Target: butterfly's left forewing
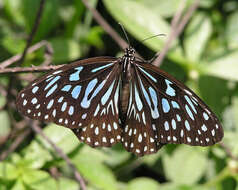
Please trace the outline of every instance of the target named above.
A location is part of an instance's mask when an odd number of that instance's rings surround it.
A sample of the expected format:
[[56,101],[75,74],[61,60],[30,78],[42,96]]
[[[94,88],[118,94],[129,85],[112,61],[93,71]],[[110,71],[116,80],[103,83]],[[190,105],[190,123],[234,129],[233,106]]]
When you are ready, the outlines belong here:
[[109,57],[102,57],[98,58],[93,58],[84,60],[71,64],[65,66],[47,74],[44,76],[33,82],[19,93],[16,103],[18,110],[30,118],[44,121],[51,122],[71,128],[78,137],[81,140],[92,146],[110,146],[120,140],[121,136],[121,129],[119,126],[119,109],[118,105],[119,101],[120,65],[118,63],[117,59]]

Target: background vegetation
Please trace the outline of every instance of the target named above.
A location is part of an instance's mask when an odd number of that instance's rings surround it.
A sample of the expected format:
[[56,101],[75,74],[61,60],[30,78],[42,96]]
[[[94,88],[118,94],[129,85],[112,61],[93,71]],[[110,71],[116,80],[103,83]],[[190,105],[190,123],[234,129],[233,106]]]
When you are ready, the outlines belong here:
[[[45,135],[59,147],[70,159],[84,179],[88,189],[102,189],[109,190],[124,189],[129,190],[140,189],[183,190],[192,189],[196,190],[217,189],[238,189],[238,158],[238,46],[238,2],[234,0],[201,0],[199,6],[190,19],[179,38],[175,40],[163,63],[161,68],[183,82],[196,92],[212,109],[218,116],[223,124],[225,135],[222,144],[205,148],[182,145],[167,145],[156,154],[138,158],[124,150],[120,144],[108,149],[107,148],[93,149],[86,145],[79,142],[70,130],[53,124],[40,124]],[[31,129],[32,122],[23,118],[16,110],[14,102],[17,93],[30,81],[40,75],[35,73],[27,73],[15,74],[6,73],[0,75],[0,160],[0,189],[27,190],[65,189],[70,190],[78,189],[80,185],[74,177],[73,171],[65,161],[39,133],[35,133]],[[43,40],[49,42],[53,48],[40,48],[32,53],[28,53],[21,65],[17,62],[10,64],[8,68],[18,66],[27,67],[54,64],[60,64],[83,58],[106,55],[114,56],[121,55],[122,52],[117,43],[94,20],[91,13],[80,0],[47,0],[44,5],[41,19],[36,32],[30,45],[36,44]],[[128,32],[131,43],[145,59],[150,59],[157,52],[162,50],[170,33],[170,23],[180,4],[183,0],[88,0],[91,6],[96,8],[100,13],[119,34],[123,35],[118,22],[121,22]],[[11,57],[23,52],[33,28],[41,0],[0,0],[0,62],[6,61]],[[185,14],[194,1],[188,0],[183,13]],[[140,41],[156,34],[167,34],[142,42]],[[0,63],[0,71],[4,71],[5,67]]]

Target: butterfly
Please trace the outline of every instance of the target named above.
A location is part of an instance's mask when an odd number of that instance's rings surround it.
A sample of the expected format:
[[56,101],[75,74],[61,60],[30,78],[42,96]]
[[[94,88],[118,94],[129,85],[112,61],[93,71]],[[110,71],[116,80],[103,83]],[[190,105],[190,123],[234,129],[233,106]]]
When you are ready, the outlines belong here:
[[98,57],[81,60],[61,67],[44,75],[30,84],[18,94],[16,101],[17,109],[24,115],[30,118],[47,122],[53,122],[59,125],[70,128],[80,140],[92,147],[110,147],[117,143],[122,143],[126,150],[140,156],[157,152],[164,144],[186,144],[196,146],[207,146],[212,145],[220,141],[223,137],[223,129],[217,117],[199,97],[182,83],[150,63],[136,57],[134,48],[129,46],[122,57],[117,58],[113,57]]

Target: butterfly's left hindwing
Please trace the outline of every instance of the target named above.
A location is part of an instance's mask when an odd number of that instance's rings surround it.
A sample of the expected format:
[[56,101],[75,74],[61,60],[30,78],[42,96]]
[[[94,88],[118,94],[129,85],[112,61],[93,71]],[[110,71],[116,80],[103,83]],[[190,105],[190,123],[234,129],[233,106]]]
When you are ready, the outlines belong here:
[[93,58],[77,62],[63,67],[51,72],[35,81],[19,93],[16,103],[18,109],[25,115],[31,118],[48,122],[53,122],[60,125],[71,128],[75,132],[79,139],[92,146],[110,146],[121,140],[121,129],[119,126],[119,94],[120,72],[120,66],[115,58],[110,58],[104,57],[102,58]]

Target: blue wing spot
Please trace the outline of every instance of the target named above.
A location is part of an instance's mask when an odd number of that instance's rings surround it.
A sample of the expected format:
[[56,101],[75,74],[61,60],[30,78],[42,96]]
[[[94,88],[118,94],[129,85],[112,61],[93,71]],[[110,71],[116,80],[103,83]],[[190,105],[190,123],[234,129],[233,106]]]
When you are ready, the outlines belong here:
[[54,79],[50,81],[47,85],[44,90],[46,90],[50,87],[61,78],[60,76],[56,76],[55,78],[54,76]]
[[173,101],[171,101],[172,107],[175,108],[180,109],[180,107],[177,102]]
[[197,114],[197,112],[192,102],[188,96],[186,95],[184,96],[186,100],[191,107],[195,114]]
[[201,128],[205,133],[207,130],[207,128],[205,124],[203,124]]
[[114,79],[113,83],[112,83],[107,91],[103,96],[101,100],[102,105],[106,105],[105,104],[108,100],[112,92],[114,84],[115,84],[115,80]]
[[147,102],[150,107],[151,107],[151,102],[149,98],[148,94],[145,89],[143,84],[140,78],[139,77],[140,84],[142,88],[142,91]]
[[169,129],[169,125],[168,121],[165,121],[164,124],[165,130],[168,131]]
[[157,83],[157,80],[150,74],[140,67],[138,67],[141,71],[145,73],[148,77],[156,83]]
[[107,80],[103,80],[94,91],[92,97],[91,95],[91,99],[97,95],[103,87],[105,85],[106,81]]
[[80,85],[76,85],[73,89],[71,93],[72,97],[75,99],[77,99],[78,98],[81,91],[81,86]]
[[50,109],[52,106],[54,102],[54,101],[55,100],[51,99],[47,106],[47,109]]
[[98,79],[96,78],[92,80],[91,80],[88,85],[85,91],[85,94],[83,99],[81,103],[81,106],[84,108],[88,108],[90,105],[91,101],[93,97],[90,98],[88,97],[91,92],[92,92],[98,81]]
[[67,106],[67,102],[64,102],[61,108],[61,111],[64,112],[65,111]]
[[38,91],[39,87],[37,86],[36,86],[32,89],[32,93],[34,93],[34,94]]
[[142,102],[139,95],[136,85],[134,86],[135,88],[135,99],[138,110],[141,111],[143,107]]
[[203,111],[203,116],[205,120],[208,120],[209,118],[208,114],[204,112]]
[[59,98],[58,101],[60,103],[63,101],[64,97],[63,96]]
[[176,121],[173,119],[172,118],[171,125],[172,123],[172,127],[175,131],[176,127]]
[[185,126],[188,131],[190,131],[191,130],[189,122],[186,120],[185,121]]
[[31,104],[36,104],[37,103],[37,99],[35,98],[33,98],[31,102],[33,103]]
[[[150,93],[150,96],[152,100],[154,105],[154,109],[152,109],[152,105],[151,105],[151,102],[148,93],[146,91],[144,86],[140,78],[139,78],[140,85],[144,96],[149,106],[150,107],[152,118],[155,119],[159,117],[159,111],[158,111],[158,99],[157,99],[157,94],[156,94],[156,91],[152,87],[149,87],[149,93]],[[130,98],[131,98],[131,95],[130,95]],[[130,99],[130,102],[131,102],[131,99]],[[131,91],[130,94],[131,94]],[[130,104],[129,105],[130,105]]]
[[91,71],[92,73],[93,71],[93,73],[108,67],[112,65],[113,64],[115,63],[109,63],[111,64],[104,65],[96,68]]
[[175,90],[169,85],[174,84],[172,82],[166,79],[165,78],[165,82],[167,86],[166,93],[167,94],[170,96],[175,96],[176,95]]
[[130,81],[129,85],[130,83],[130,89],[129,87],[130,91],[129,96],[130,94],[129,100],[127,112],[127,116],[129,116],[130,109],[132,104],[132,84]]
[[[53,79],[54,76],[50,75],[48,76],[47,77],[46,82],[47,82]],[[34,84],[35,84],[35,83],[34,82]],[[33,84],[33,86],[34,86],[34,85]]]
[[68,92],[71,88],[73,86],[70,85],[66,85],[60,90]]
[[183,137],[184,136],[184,132],[182,128],[180,132],[180,137]]
[[54,75],[58,74],[62,72],[62,70],[59,70],[52,73]]
[[162,98],[162,108],[164,112],[164,113],[168,113],[170,109],[170,106],[168,100],[164,98]]
[[74,111],[74,107],[72,106],[71,105],[68,111],[68,114],[71,115],[73,115]]
[[146,121],[144,111],[142,114],[142,118],[144,125],[146,125]]
[[192,98],[192,102],[197,106],[198,106],[197,99],[196,100],[193,96]]
[[[82,115],[82,119],[86,119],[87,115],[87,113],[85,113]],[[92,124],[91,127],[92,129]]]
[[186,111],[191,119],[194,120],[194,117],[190,109],[186,103],[185,107]]
[[83,67],[81,66],[74,69],[77,70],[77,71],[70,75],[69,80],[72,81],[77,81],[81,78],[79,78],[79,73],[82,71]]
[[176,115],[177,121],[180,122],[181,121],[181,117],[177,114]]
[[149,91],[154,107],[154,108],[153,110],[150,104],[150,106],[152,118],[155,119],[159,117],[158,105],[158,101],[156,91],[151,87],[149,87]]
[[47,92],[46,97],[50,96],[57,88],[59,86],[56,84]]

